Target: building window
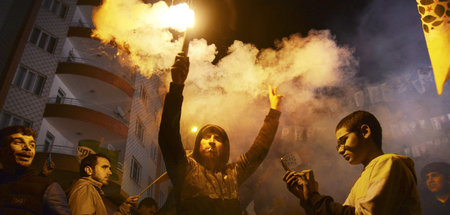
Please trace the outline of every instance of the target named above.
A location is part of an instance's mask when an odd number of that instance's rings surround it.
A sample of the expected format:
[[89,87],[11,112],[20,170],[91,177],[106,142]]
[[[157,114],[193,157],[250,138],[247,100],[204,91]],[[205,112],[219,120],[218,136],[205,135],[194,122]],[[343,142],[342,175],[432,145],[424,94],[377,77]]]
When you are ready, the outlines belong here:
[[160,205],[161,208],[162,206],[162,202],[166,201],[165,200],[165,195],[161,190],[159,193],[159,201],[158,201]]
[[[151,186],[147,191],[147,196],[152,197],[153,197],[154,189],[153,190],[154,186]],[[151,176],[149,176],[148,179],[148,184],[154,183],[153,182],[153,180]]]
[[0,128],[11,126],[20,125],[28,127],[32,127],[32,123],[31,121],[21,117],[15,115],[7,112],[3,112],[1,115],[0,120]]
[[141,90],[140,94],[141,100],[143,103],[143,104],[147,106],[148,102],[148,94],[143,84],[141,87]]
[[13,81],[13,85],[14,85],[21,88],[31,92],[37,95],[40,95],[44,86],[46,80],[45,76],[41,75],[22,66],[19,66],[14,79]]
[[141,142],[143,143],[144,139],[144,135],[145,129],[143,125],[139,119],[137,119],[136,122],[136,135]]
[[51,132],[47,131],[44,143],[44,152],[51,152],[53,145],[55,137],[54,136]]
[[153,160],[156,161],[157,157],[157,151],[158,149],[152,141],[150,152],[150,155]]
[[59,87],[57,94],[56,100],[56,104],[64,104],[64,100],[66,96],[66,93],[60,88]]
[[165,166],[164,162],[161,162],[161,172],[163,173],[167,171]]
[[130,172],[130,176],[135,182],[139,184],[140,178],[142,167],[138,161],[133,157],[131,164]]
[[50,53],[53,53],[55,49],[57,42],[57,38],[51,36],[47,33],[43,31],[36,27],[34,27],[29,40],[32,44],[34,44]]
[[54,14],[64,19],[66,15],[68,10],[68,6],[60,1],[61,0],[44,0],[43,4],[43,8],[44,8],[50,11]]

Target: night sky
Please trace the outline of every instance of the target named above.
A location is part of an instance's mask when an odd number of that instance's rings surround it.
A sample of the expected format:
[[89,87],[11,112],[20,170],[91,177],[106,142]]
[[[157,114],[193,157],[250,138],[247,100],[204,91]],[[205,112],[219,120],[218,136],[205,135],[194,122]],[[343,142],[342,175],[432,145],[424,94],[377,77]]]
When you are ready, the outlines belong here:
[[216,44],[219,50],[219,55],[225,55],[228,46],[235,40],[254,44],[259,48],[274,47],[274,41],[293,34],[306,35],[312,29],[321,30],[328,29],[335,36],[338,44],[352,48],[360,63],[358,76],[366,77],[368,81],[373,82],[382,81],[386,74],[397,73],[414,62],[418,67],[428,65],[429,61],[416,3],[410,0],[343,0],[339,1],[331,0],[247,0],[235,1],[236,21],[231,30],[230,21],[231,13],[224,0],[195,0],[196,16],[203,16],[198,19],[203,20],[208,20],[208,24],[202,27],[196,26],[196,37],[206,38],[210,42]]

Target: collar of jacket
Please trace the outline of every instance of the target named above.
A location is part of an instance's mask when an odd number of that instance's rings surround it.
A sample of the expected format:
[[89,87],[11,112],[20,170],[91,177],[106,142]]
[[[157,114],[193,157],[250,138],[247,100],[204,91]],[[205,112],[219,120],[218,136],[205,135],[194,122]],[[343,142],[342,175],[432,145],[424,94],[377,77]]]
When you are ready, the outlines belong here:
[[89,177],[83,177],[80,179],[85,180],[92,184],[102,197],[104,194],[104,193],[102,189],[101,188],[103,184]]

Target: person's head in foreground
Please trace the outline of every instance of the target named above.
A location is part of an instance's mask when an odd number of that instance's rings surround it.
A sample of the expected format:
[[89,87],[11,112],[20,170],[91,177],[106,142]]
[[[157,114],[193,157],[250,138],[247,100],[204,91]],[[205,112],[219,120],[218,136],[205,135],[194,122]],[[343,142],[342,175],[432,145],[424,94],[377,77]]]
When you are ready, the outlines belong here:
[[193,158],[197,160],[200,164],[204,165],[207,169],[219,169],[225,167],[228,161],[229,157],[230,149],[229,140],[227,135],[224,129],[216,125],[208,124],[201,128],[198,133],[196,138],[195,143],[193,154]]
[[0,160],[3,165],[4,169],[24,169],[30,167],[35,155],[35,144],[36,132],[31,128],[23,126],[12,126],[10,127],[6,127],[0,130]]
[[342,119],[336,127],[337,150],[340,155],[351,164],[362,164],[365,166],[374,158],[382,154],[382,129],[379,122],[374,115],[366,111],[355,111]]
[[80,176],[82,177],[86,177],[90,179],[94,180],[102,184],[103,185],[107,185],[109,179],[112,174],[111,170],[111,166],[109,158],[102,154],[91,154],[86,157],[81,161],[80,168]]

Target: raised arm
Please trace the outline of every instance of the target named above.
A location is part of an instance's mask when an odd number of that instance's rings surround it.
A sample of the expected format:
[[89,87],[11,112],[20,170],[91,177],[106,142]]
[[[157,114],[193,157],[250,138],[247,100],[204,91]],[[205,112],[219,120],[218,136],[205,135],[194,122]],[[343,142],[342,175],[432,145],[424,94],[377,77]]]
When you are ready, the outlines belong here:
[[180,130],[180,124],[181,110],[183,98],[182,93],[184,87],[184,83],[187,77],[189,70],[189,58],[184,55],[184,53],[181,53],[176,56],[175,61],[171,69],[172,80],[169,91],[165,98],[162,115],[158,140],[168,174],[171,179],[173,184],[176,185],[180,183],[180,181],[184,175],[185,168],[187,163],[186,154],[181,141]]
[[281,113],[279,108],[282,96],[277,94],[277,90],[269,85],[269,94],[270,106],[271,108],[268,115],[266,117],[263,125],[249,150],[239,158],[240,159],[236,162],[238,173],[238,185],[242,184],[257,168],[262,162],[265,158],[274,139],[278,126],[279,122],[279,118]]

